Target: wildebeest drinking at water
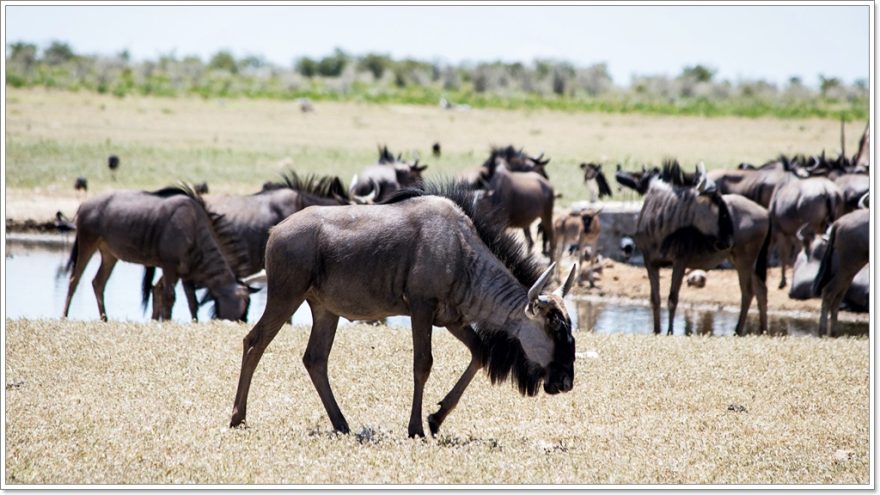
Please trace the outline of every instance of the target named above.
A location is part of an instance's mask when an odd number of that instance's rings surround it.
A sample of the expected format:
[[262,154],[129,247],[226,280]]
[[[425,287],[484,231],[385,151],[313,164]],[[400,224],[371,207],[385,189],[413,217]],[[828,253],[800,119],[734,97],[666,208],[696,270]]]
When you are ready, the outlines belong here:
[[208,212],[201,198],[189,188],[171,187],[154,192],[138,191],[115,191],[91,198],[80,205],[76,217],[77,234],[67,269],[72,269],[63,316],[67,317],[73,295],[89,260],[96,251],[101,251],[101,265],[92,283],[101,319],[107,321],[104,299],[105,284],[118,260],[162,268],[164,277],[171,282],[164,286],[163,301],[174,301],[174,285],[178,278],[207,288],[214,301],[218,318],[238,320],[245,316],[249,300],[248,288],[236,280],[234,268],[241,261],[242,253],[236,239],[227,235],[221,218]]
[[408,429],[409,436],[423,436],[422,392],[432,366],[431,339],[432,325],[444,326],[472,352],[469,367],[440,404],[439,410],[428,417],[429,428],[434,435],[478,370],[485,367],[493,383],[511,377],[522,394],[535,395],[541,383],[548,394],[568,391],[573,387],[575,346],[570,320],[562,299],[574,280],[575,266],[563,286],[552,294],[543,291],[555,267],[543,271],[491,217],[474,214],[474,193],[461,186],[448,186],[433,194],[413,190],[402,192],[383,205],[304,209],[272,229],[266,251],[267,303],[262,318],[244,339],[241,371],[230,426],[240,425],[245,419],[249,384],[260,358],[281,327],[303,301],[308,301],[314,321],[303,361],[335,430],[348,433],[349,427],[331,391],[327,373],[328,358],[340,316],[353,320],[375,320],[394,315],[411,315],[414,356],[414,393]]

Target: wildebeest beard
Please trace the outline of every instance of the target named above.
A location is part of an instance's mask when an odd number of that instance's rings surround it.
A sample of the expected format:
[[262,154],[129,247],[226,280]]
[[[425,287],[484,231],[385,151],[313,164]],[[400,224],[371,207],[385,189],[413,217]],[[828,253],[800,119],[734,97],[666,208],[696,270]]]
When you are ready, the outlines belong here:
[[492,384],[501,383],[511,378],[513,384],[522,395],[535,396],[539,390],[546,372],[542,367],[528,360],[519,341],[511,337],[509,333],[496,328],[481,325],[476,328],[481,344],[481,361]]

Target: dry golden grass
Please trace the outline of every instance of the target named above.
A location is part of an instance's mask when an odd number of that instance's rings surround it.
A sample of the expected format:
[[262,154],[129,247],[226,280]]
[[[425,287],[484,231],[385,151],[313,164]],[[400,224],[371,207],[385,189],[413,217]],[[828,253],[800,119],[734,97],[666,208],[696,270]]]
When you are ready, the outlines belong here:
[[[411,393],[411,340],[407,331],[359,325],[340,329],[329,365],[334,390],[356,435],[336,437],[300,361],[309,329],[285,327],[267,351],[254,378],[249,405],[249,429],[228,429],[246,325],[220,323],[181,325],[6,320],[6,484],[111,483],[297,483],[444,483],[467,484],[512,483],[654,483],[865,484],[869,482],[869,347],[868,339],[706,338],[577,335],[578,353],[598,356],[578,358],[574,391],[558,396],[521,397],[508,385],[493,387],[479,374],[436,439],[412,441],[405,437]],[[434,336],[434,369],[426,390],[426,408],[445,394],[467,362],[465,348],[443,331]]]
[[[417,150],[430,165],[427,176],[452,175],[483,162],[491,144],[516,144],[535,154],[543,149],[553,160],[548,170],[555,188],[564,194],[561,205],[587,197],[577,165],[583,161],[603,161],[609,174],[616,163],[659,163],[664,157],[676,157],[689,166],[703,159],[709,168],[735,165],[743,161],[760,163],[780,153],[835,151],[839,148],[839,123],[829,119],[715,118],[601,114],[549,111],[512,111],[485,108],[455,113],[431,106],[379,105],[319,102],[315,113],[302,114],[295,102],[260,100],[207,100],[192,98],[113,97],[90,94],[7,88],[7,214],[13,218],[49,219],[58,208],[72,216],[78,201],[71,184],[78,175],[89,177],[91,192],[123,187],[158,188],[178,180],[208,181],[213,192],[251,193],[290,164],[300,171],[338,174],[346,183],[362,167],[376,161],[376,144],[387,143],[396,153]],[[864,122],[850,122],[847,127],[847,149],[853,153]],[[110,177],[105,158],[115,152],[123,159],[115,180]],[[442,142],[444,153],[440,160],[429,156],[432,142]]]

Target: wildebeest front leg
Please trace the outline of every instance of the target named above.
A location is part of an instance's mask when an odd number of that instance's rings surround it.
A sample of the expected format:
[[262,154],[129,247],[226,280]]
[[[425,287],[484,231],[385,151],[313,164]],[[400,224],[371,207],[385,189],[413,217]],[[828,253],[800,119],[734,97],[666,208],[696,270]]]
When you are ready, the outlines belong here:
[[671,278],[670,290],[668,298],[668,326],[667,335],[673,335],[673,325],[675,313],[677,306],[679,294],[685,271],[686,268],[683,263],[676,262],[673,266]]
[[417,436],[425,437],[422,419],[422,407],[424,386],[430,374],[433,361],[431,346],[431,339],[432,325],[434,316],[435,304],[431,303],[418,303],[414,302],[411,306],[412,316],[413,351],[414,357],[413,367],[414,387],[413,399],[410,419],[408,427],[408,435],[412,438]]
[[654,334],[660,334],[660,295],[659,272],[659,268],[651,262],[646,261],[646,267],[650,284],[650,300],[652,308],[653,324],[653,330]]
[[440,408],[437,412],[428,416],[428,423],[432,436],[436,435],[445,418],[456,406],[462,394],[478,371],[482,368],[480,340],[478,336],[470,326],[453,326],[446,327],[450,333],[464,344],[471,353],[471,360],[467,368],[447,395],[439,403]]
[[107,251],[101,250],[101,264],[92,282],[93,287],[96,298],[101,320],[107,322],[107,317],[104,298],[104,290],[108,279],[118,259],[114,255]]
[[741,301],[740,312],[735,329],[735,334],[739,336],[744,335],[745,326],[749,309],[754,295],[753,292],[752,279],[756,277],[751,272],[751,266],[740,266],[741,262],[736,259],[735,264],[737,272],[739,284],[741,291]]
[[350,429],[333,395],[328,376],[328,359],[334,339],[339,317],[327,311],[310,301],[313,323],[307,347],[302,360],[317,391],[335,431],[343,433],[349,433]]
[[186,297],[192,321],[197,322],[198,320],[198,304],[195,292],[195,285],[191,281],[183,280],[182,283],[184,291]]
[[76,254],[77,254],[69,281],[68,289],[63,312],[64,319],[68,317],[72,299],[82,275],[90,259],[97,249],[97,240],[78,234],[76,241]]
[[176,297],[175,292],[175,288],[179,278],[176,272],[167,269],[163,269],[163,275],[160,280],[161,288],[162,286],[161,305],[161,313],[160,318],[169,321],[172,319],[173,306],[174,306]]

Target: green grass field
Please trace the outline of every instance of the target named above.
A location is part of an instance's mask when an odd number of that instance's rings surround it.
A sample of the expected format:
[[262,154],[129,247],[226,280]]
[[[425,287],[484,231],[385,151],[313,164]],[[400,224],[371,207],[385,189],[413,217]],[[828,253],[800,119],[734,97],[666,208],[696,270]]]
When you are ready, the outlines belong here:
[[[508,384],[492,386],[483,374],[478,375],[435,439],[408,440],[406,432],[412,389],[412,344],[408,331],[360,324],[339,329],[329,363],[331,384],[354,434],[335,436],[301,361],[309,329],[285,326],[268,349],[255,374],[248,405],[248,429],[228,429],[246,325],[217,322],[185,325],[7,320],[6,331],[6,484],[232,484],[396,484],[867,484],[870,479],[869,339],[668,337],[578,334],[575,388],[565,395],[522,397]],[[425,391],[426,415],[449,389],[468,363],[468,351],[446,332],[434,332],[434,367]]]
[[[119,188],[157,188],[179,181],[207,181],[214,192],[252,193],[285,169],[339,175],[347,185],[358,170],[375,162],[379,143],[410,156],[417,151],[429,166],[427,177],[451,176],[482,163],[491,145],[515,144],[534,154],[544,151],[552,160],[548,171],[563,205],[588,197],[577,164],[586,161],[604,162],[606,174],[611,175],[617,162],[633,169],[643,163],[658,164],[665,157],[676,157],[689,167],[702,160],[709,168],[734,166],[743,161],[759,164],[781,153],[839,151],[839,121],[808,119],[678,117],[532,110],[473,109],[465,112],[422,106],[319,102],[314,113],[302,114],[295,102],[269,100],[131,97],[121,99],[106,95],[7,88],[6,177],[9,216],[17,217],[53,215],[56,209],[75,209],[74,179],[81,175],[89,178],[90,192]],[[847,153],[854,153],[863,122],[847,124]],[[105,165],[109,154],[119,155],[122,165],[114,178]],[[431,143],[440,141],[445,151],[440,159],[430,156]]]

